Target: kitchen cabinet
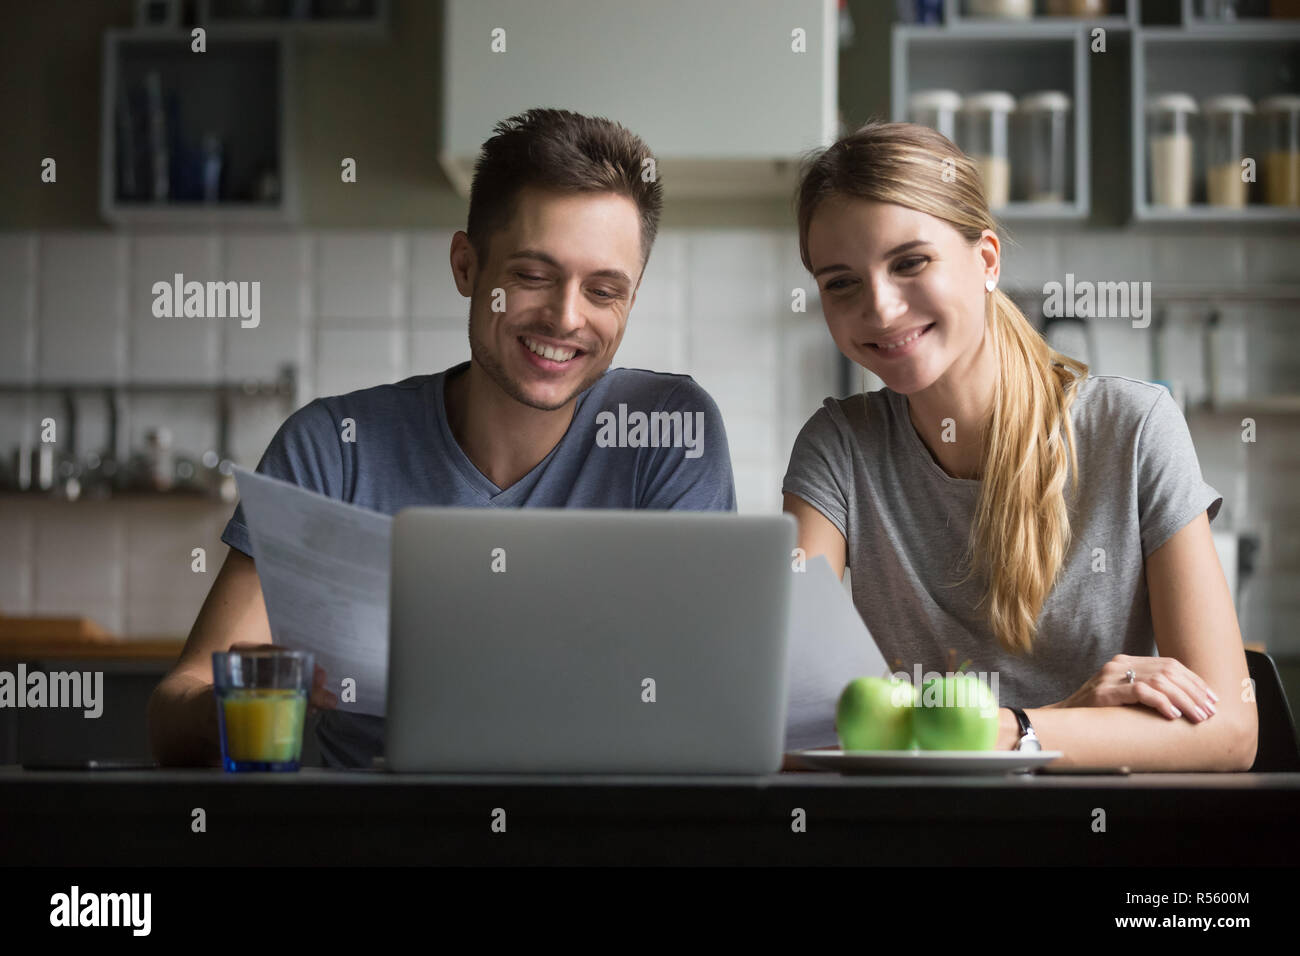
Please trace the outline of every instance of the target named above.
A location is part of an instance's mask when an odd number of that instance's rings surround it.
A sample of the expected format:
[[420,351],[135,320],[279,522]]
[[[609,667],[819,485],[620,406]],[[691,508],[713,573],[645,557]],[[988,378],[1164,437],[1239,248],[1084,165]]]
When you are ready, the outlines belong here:
[[593,3],[588,0],[551,0],[545,3],[520,3],[515,0],[446,0],[445,11],[441,164],[457,190],[467,194],[479,148],[500,121],[533,107],[555,107],[614,119],[642,137],[653,153],[666,196],[723,198],[791,195],[801,155],[807,149],[829,144],[836,134],[837,15],[834,0],[748,0],[744,5],[716,0],[658,0],[654,3]]
[[291,115],[291,45],[281,36],[252,36],[208,30],[206,52],[193,52],[189,31],[111,30],[104,32],[101,116],[100,212],[109,223],[191,224],[208,225],[285,223],[296,220],[298,213],[297,180],[291,137],[286,136],[286,117]]
[[[1003,90],[1017,97],[1044,90],[1064,91],[1071,99],[1069,150],[1067,157],[1067,194],[1063,202],[1029,202],[1014,198],[993,210],[1003,220],[1074,220],[1086,218],[1090,212],[1089,51],[1087,31],[1075,22],[1058,22],[1046,18],[1027,22],[987,22],[958,28],[894,25],[890,113],[895,121],[908,121],[908,97],[918,90],[949,89],[964,95],[977,91]],[[1018,151],[1013,147],[1013,164]]]
[[[1133,214],[1135,221],[1263,223],[1300,222],[1300,206],[1265,205],[1262,201],[1266,162],[1254,118],[1248,116],[1246,156],[1256,159],[1258,181],[1248,184],[1249,203],[1241,207],[1214,206],[1207,203],[1204,137],[1193,133],[1190,139],[1194,180],[1190,205],[1179,207],[1152,204],[1152,167],[1148,155],[1148,130],[1147,97],[1153,94],[1178,91],[1198,101],[1223,94],[1242,94],[1255,103],[1275,94],[1300,92],[1300,20],[1192,26],[1142,28],[1134,32],[1131,91]],[[1196,116],[1194,130],[1202,126]]]
[[[1182,93],[1198,106],[1205,99],[1226,94],[1245,96],[1256,104],[1276,94],[1300,94],[1300,19],[1243,18],[1233,21],[1211,21],[1199,15],[1200,5],[1186,0],[1176,10],[1176,25],[1145,25],[1140,0],[1112,2],[1107,16],[1074,18],[1037,15],[1029,18],[975,17],[969,0],[946,0],[944,26],[895,24],[893,38],[892,116],[897,121],[907,120],[909,95],[919,90],[950,89],[963,94],[995,88],[1018,96],[1049,88],[1067,93],[1073,102],[1073,196],[1064,204],[1030,203],[1014,200],[994,212],[1001,220],[1086,219],[1090,215],[1089,186],[1090,149],[1089,136],[1089,64],[1094,56],[1131,56],[1128,91],[1131,218],[1139,222],[1291,223],[1300,221],[1300,207],[1264,204],[1265,149],[1257,117],[1247,117],[1246,155],[1256,160],[1256,182],[1248,184],[1248,203],[1239,207],[1209,205],[1207,197],[1203,133],[1194,115],[1190,135],[1179,139],[1181,161],[1190,166],[1192,198],[1186,205],[1153,204],[1147,99],[1156,94]],[[1098,27],[1106,32],[1106,53],[1091,51]],[[1116,109],[1118,103],[1096,103],[1098,109]],[[1162,153],[1166,171],[1174,157]]]

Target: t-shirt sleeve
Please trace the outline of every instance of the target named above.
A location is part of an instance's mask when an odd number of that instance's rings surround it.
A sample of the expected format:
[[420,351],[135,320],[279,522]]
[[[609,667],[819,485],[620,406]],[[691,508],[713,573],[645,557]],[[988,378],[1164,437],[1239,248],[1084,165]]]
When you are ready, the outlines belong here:
[[843,434],[837,425],[827,404],[822,406],[804,425],[795,442],[782,486],[782,491],[799,497],[822,513],[847,539],[848,509],[848,483],[845,476],[849,466],[848,451]]
[[[315,492],[337,498],[342,496],[343,476],[343,462],[339,435],[335,428],[333,419],[325,405],[317,400],[294,412],[281,426],[269,444],[256,468],[256,472],[299,485]],[[252,546],[241,505],[237,506],[220,539],[231,547],[251,556]]]
[[1140,428],[1137,444],[1137,488],[1141,542],[1145,559],[1202,512],[1207,512],[1211,522],[1217,514],[1223,499],[1219,492],[1203,480],[1194,446],[1183,414],[1167,391],[1161,387],[1159,396],[1148,412]]
[[683,424],[691,422],[690,442],[686,441],[686,432],[683,428],[683,447],[663,447],[651,449],[643,491],[638,497],[638,507],[648,509],[714,511],[737,511],[733,471],[723,419],[715,400],[689,375],[668,393],[658,411],[669,414],[681,413]]

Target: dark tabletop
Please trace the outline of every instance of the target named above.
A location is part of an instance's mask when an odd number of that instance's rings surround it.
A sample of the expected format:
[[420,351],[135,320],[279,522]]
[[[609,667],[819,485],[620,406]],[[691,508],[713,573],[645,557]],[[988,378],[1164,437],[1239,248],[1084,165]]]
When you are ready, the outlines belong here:
[[[711,863],[1197,866],[1292,865],[1300,862],[1300,774],[1212,774],[897,776],[784,773],[765,776],[527,775],[437,775],[304,769],[296,773],[232,774],[218,770],[38,771],[0,766],[0,861],[19,864],[79,865],[607,863]],[[194,833],[195,810],[202,810],[207,832]]]

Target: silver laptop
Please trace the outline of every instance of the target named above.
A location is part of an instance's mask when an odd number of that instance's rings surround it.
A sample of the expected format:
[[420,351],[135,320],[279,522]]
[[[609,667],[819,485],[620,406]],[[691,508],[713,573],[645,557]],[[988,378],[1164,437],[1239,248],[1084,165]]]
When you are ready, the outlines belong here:
[[410,508],[397,514],[392,530],[391,599],[385,766],[392,771],[770,774],[781,765],[787,702],[786,663],[791,567],[797,525],[790,515],[744,516],[728,513],[556,509],[470,509]]

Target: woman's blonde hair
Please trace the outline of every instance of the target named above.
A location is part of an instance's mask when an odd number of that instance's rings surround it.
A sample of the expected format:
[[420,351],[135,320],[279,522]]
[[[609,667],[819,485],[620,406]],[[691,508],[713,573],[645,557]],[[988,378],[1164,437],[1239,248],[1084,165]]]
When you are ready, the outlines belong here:
[[[1007,294],[998,289],[986,295],[986,323],[1000,366],[991,413],[985,426],[980,493],[971,530],[968,556],[970,571],[987,574],[986,602],[992,631],[1003,646],[1013,652],[1031,651],[1041,610],[1061,568],[1071,532],[1064,488],[1068,471],[1077,483],[1076,449],[1069,412],[1078,384],[1088,373],[1086,364],[1052,350]],[[801,259],[811,273],[808,249],[809,224],[821,201],[833,196],[896,204],[945,220],[972,246],[986,228],[997,233],[974,163],[942,134],[916,124],[872,122],[808,157],[803,164],[796,200]]]

